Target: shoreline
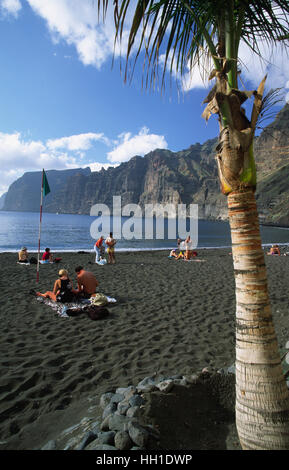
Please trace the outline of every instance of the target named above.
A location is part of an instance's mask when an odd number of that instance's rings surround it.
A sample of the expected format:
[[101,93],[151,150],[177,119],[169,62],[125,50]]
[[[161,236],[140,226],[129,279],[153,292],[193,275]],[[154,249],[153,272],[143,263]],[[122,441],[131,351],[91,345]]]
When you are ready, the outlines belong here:
[[[156,252],[160,252],[169,251],[173,249],[177,249],[175,244],[174,246],[173,244],[169,247],[145,248],[144,247],[138,248],[118,248],[114,252],[123,254],[133,252],[141,253]],[[80,254],[84,253],[89,254],[93,254],[95,253],[93,249],[89,249],[81,248],[72,250],[60,248],[61,249],[51,249],[51,252],[59,254],[64,253],[73,253]],[[230,245],[226,245],[222,246],[213,246],[197,247],[195,250],[203,251],[208,250],[223,250],[230,249],[233,247]],[[5,254],[17,254],[19,251],[19,249],[7,250],[1,251],[0,247],[0,255]],[[269,247],[276,242],[270,242],[268,243],[262,243],[262,248]],[[289,241],[288,243],[282,242],[276,243],[281,247],[285,247],[289,246]],[[37,254],[39,250],[33,249],[28,251],[30,253]],[[40,252],[43,253],[44,249]]]

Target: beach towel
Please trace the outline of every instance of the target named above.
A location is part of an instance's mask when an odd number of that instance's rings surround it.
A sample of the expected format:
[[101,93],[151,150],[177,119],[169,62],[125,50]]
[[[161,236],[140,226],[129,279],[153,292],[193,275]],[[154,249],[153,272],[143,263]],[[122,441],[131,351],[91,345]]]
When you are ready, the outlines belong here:
[[29,266],[30,264],[30,262],[28,262],[26,263],[17,261],[17,264],[22,265]]
[[[80,299],[74,302],[63,303],[61,302],[55,302],[48,298],[40,297],[36,297],[36,300],[52,308],[60,317],[67,318],[78,315],[84,313],[89,313],[88,308],[93,305],[90,299]],[[110,297],[106,296],[107,300],[107,303],[115,303],[117,299]]]

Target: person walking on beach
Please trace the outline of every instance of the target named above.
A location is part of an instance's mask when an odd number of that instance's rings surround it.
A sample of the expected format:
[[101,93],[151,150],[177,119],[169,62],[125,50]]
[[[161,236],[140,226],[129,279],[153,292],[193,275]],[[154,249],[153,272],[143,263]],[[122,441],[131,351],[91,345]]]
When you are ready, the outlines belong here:
[[87,298],[88,298],[93,294],[96,292],[96,287],[98,286],[98,282],[95,277],[94,274],[89,271],[84,270],[83,266],[79,266],[75,268],[76,276],[77,274],[77,279],[78,289],[74,291],[75,294],[82,297]]
[[108,247],[107,249],[108,255],[108,263],[111,264],[115,264],[115,248],[116,241],[113,237],[113,235],[111,231],[109,237],[106,238],[105,242]]
[[103,253],[103,244],[104,238],[102,235],[97,241],[94,246],[94,249],[96,253],[96,257],[95,261],[96,263],[99,262],[101,257],[102,257]]
[[59,272],[59,279],[55,280],[53,291],[48,291],[43,294],[39,292],[35,292],[37,296],[48,298],[56,302],[69,302],[73,300],[74,294],[74,290],[71,282],[68,276],[68,271],[62,268]]

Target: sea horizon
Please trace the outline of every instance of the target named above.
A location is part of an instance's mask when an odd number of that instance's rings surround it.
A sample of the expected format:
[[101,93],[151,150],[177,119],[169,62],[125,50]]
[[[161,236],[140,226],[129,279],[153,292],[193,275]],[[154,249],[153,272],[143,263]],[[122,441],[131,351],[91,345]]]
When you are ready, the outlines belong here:
[[[91,224],[98,217],[82,214],[65,214],[44,212],[42,221],[41,234],[41,251],[48,247],[55,252],[75,252],[84,251],[93,253],[93,248],[96,238],[92,238],[90,231]],[[0,211],[0,253],[7,252],[18,252],[22,246],[26,246],[29,252],[38,253],[39,221],[39,212]],[[210,220],[198,219],[198,237],[196,249],[220,249],[231,248],[231,240],[229,222],[221,220]],[[118,239],[116,247],[117,251],[121,252],[169,250],[176,247],[178,234],[173,239],[167,237],[168,219],[164,219],[164,239],[147,239],[143,237],[128,239]],[[289,245],[289,228],[260,224],[262,246],[268,246],[274,243],[285,246]],[[130,217],[121,217],[122,223],[127,222]],[[137,219],[144,223],[144,218]]]

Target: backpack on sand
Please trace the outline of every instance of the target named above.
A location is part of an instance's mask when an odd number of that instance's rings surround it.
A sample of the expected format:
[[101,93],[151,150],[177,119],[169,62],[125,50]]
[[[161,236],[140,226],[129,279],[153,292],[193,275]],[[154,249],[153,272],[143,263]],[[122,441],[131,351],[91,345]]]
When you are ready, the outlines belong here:
[[92,320],[98,320],[107,317],[109,314],[109,312],[106,307],[94,305],[89,305],[85,310],[85,311],[88,315],[88,317]]

